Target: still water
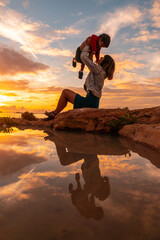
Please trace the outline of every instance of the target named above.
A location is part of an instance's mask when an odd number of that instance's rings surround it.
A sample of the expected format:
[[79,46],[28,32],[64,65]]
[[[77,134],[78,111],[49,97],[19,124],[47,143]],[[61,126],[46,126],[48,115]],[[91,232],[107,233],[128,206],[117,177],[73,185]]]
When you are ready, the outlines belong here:
[[55,132],[54,137],[51,131],[27,130],[21,131],[15,128],[9,133],[0,132],[0,240],[70,240],[74,239],[79,240],[143,240],[160,240],[160,154],[148,148],[120,138],[111,136],[97,135],[85,133],[61,132]]

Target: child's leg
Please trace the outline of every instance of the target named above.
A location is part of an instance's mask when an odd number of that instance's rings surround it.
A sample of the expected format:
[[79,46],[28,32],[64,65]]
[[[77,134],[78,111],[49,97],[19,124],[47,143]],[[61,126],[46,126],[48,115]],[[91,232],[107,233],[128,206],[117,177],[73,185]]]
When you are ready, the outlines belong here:
[[83,72],[85,65],[84,63],[81,63],[81,68],[78,74],[80,80],[81,79],[83,78]]
[[83,71],[84,70],[85,64],[83,62],[81,65],[81,70],[79,71]]
[[76,61],[74,57],[72,61],[72,65],[75,69],[76,65]]
[[79,173],[76,173],[75,175],[75,179],[77,183],[77,189],[82,190],[81,184],[80,181],[80,177]]

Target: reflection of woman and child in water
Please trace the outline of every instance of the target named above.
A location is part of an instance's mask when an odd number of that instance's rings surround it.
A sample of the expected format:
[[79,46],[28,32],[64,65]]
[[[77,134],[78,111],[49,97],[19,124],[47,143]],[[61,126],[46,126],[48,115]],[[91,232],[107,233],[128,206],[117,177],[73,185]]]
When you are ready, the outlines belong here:
[[60,162],[64,166],[69,165],[78,161],[84,159],[84,161],[81,166],[82,174],[84,181],[84,186],[82,187],[80,180],[80,174],[78,173],[75,174],[76,187],[75,189],[72,183],[69,184],[69,192],[71,195],[71,199],[73,204],[77,209],[81,215],[87,219],[91,219],[92,218],[98,220],[102,219],[104,216],[103,208],[99,206],[96,206],[96,199],[103,201],[109,197],[110,193],[110,189],[109,178],[106,176],[102,177],[99,167],[99,160],[96,154],[92,154],[76,152],[76,149],[69,151],[61,142],[60,138],[57,142],[56,138],[52,135],[53,136],[48,136],[44,139],[46,140],[48,139],[54,141],[56,146],[57,152]]
[[99,165],[99,160],[97,156],[98,155],[86,154],[84,156],[84,161],[81,167],[83,177],[85,182],[83,188],[82,187],[80,181],[80,174],[78,173],[75,174],[75,178],[77,185],[76,189],[74,191],[72,182],[69,185],[69,192],[71,193],[71,197],[73,205],[77,208],[81,215],[88,219],[91,218],[98,220],[102,219],[104,216],[103,208],[99,206],[96,206],[95,201],[95,199],[99,199],[101,201],[106,200],[110,193],[110,189],[109,178],[107,177],[102,177],[100,172]]

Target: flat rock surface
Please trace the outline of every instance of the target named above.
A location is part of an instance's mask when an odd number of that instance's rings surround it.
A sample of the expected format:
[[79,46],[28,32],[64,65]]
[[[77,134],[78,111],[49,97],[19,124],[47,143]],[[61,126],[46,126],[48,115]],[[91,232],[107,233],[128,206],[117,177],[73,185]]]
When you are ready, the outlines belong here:
[[68,129],[80,129],[86,131],[106,132],[110,132],[112,128],[112,126],[115,120],[121,121],[122,117],[126,118],[126,116],[133,116],[131,117],[136,123],[145,124],[156,124],[160,123],[160,107],[155,107],[153,108],[140,109],[129,111],[127,108],[123,109],[91,109],[87,108],[71,110],[68,111],[60,114],[55,118],[54,123],[54,128],[59,130]]

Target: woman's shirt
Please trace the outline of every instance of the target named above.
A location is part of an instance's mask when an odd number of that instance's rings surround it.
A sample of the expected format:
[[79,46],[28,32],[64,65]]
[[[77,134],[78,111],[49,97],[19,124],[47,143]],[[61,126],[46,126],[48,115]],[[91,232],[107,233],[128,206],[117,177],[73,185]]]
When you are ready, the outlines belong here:
[[104,85],[104,81],[106,77],[106,73],[101,66],[94,63],[88,56],[89,56],[88,51],[89,53],[89,47],[87,44],[83,49],[81,55],[81,59],[85,65],[89,68],[90,71],[86,79],[85,83],[86,91],[92,91],[92,94],[97,97],[100,98],[101,98],[103,85]]

